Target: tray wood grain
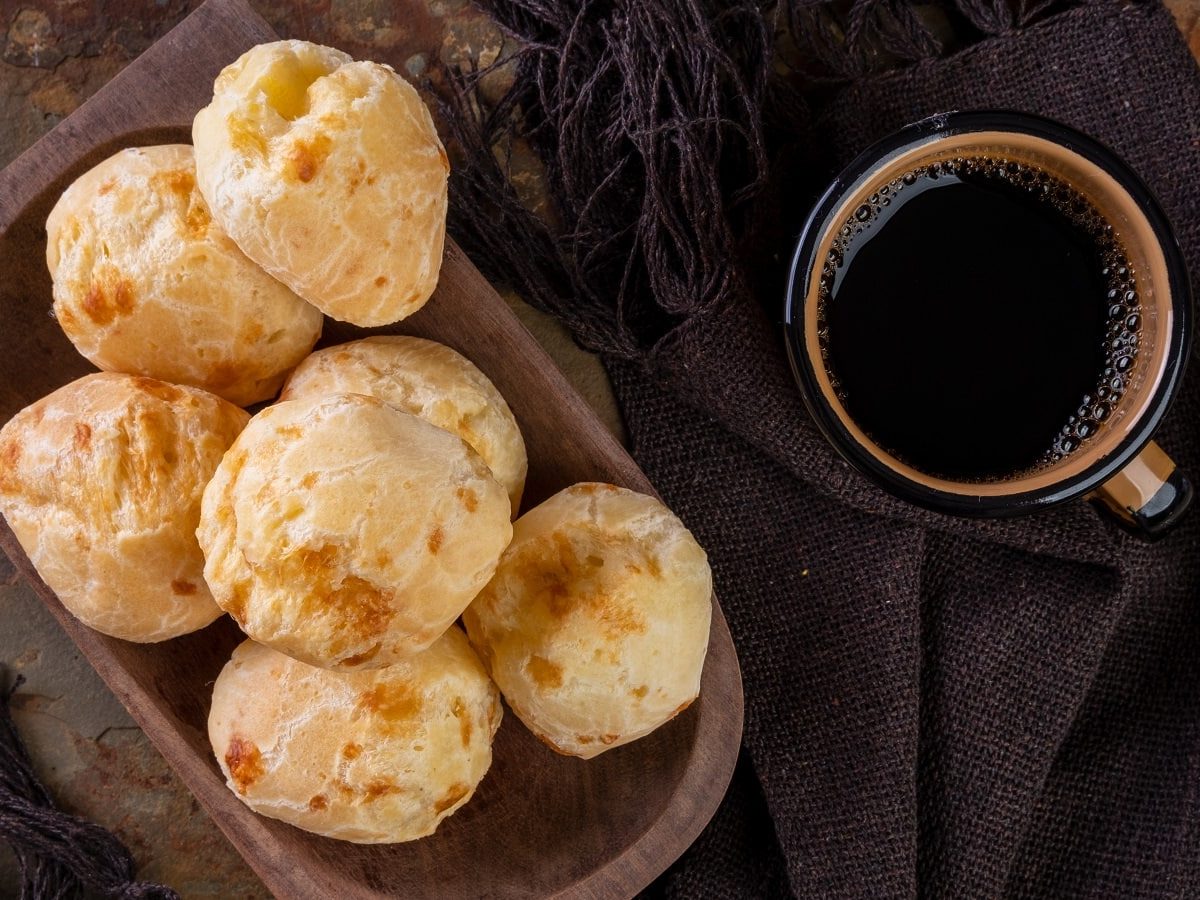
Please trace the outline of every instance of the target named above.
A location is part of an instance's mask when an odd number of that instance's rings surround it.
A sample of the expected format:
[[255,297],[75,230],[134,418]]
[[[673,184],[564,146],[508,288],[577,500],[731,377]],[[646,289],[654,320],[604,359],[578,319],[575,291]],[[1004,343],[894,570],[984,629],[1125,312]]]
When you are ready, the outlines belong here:
[[[717,604],[699,702],[652,736],[587,762],[555,755],[541,745],[509,713],[497,737],[493,765],[474,799],[427,839],[404,845],[366,847],[323,839],[249,812],[226,788],[207,743],[205,725],[213,680],[242,636],[228,617],[193,635],[157,645],[137,645],[105,637],[75,622],[35,573],[6,525],[0,524],[0,543],[81,650],[266,885],[282,898],[435,897],[620,897],[635,894],[678,857],[711,818],[733,772],[742,729],[741,677],[727,625]],[[190,140],[191,116],[208,101],[215,73],[254,43],[276,39],[269,26],[240,0],[210,0],[0,174],[0,420],[93,368],[73,350],[49,314],[51,286],[44,261],[46,215],[62,190],[82,172],[121,147]],[[530,461],[526,507],[580,480],[603,480],[650,492],[647,479],[458,247],[449,240],[438,290],[425,309],[393,330],[440,340],[472,358],[508,398],[526,437]],[[338,343],[366,332],[328,321],[322,344]]]

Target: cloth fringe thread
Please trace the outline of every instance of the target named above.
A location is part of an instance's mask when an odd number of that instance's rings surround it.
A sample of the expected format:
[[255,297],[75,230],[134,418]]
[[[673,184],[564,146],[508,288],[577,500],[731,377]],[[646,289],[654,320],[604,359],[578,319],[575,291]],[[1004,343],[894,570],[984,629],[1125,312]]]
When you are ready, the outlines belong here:
[[25,679],[18,675],[9,690],[0,690],[0,837],[13,848],[21,874],[20,897],[24,900],[70,900],[84,896],[85,889],[101,896],[129,900],[180,900],[176,891],[160,885],[135,881],[133,860],[125,846],[106,829],[60,810],[34,772],[30,757],[17,731],[9,708],[12,697]]
[[[487,274],[566,323],[582,346],[621,358],[641,358],[673,325],[731,291],[742,291],[755,282],[754,236],[778,209],[772,198],[773,159],[803,166],[803,153],[790,155],[820,98],[845,81],[954,51],[982,39],[1022,28],[1087,0],[936,0],[918,5],[907,0],[783,0],[779,3],[731,0],[479,0],[518,49],[485,70],[449,72],[441,111],[459,155],[451,177],[450,230]],[[478,89],[484,78],[505,65],[513,68],[513,85],[489,109]],[[517,183],[543,178],[550,206],[534,211],[523,199]]]

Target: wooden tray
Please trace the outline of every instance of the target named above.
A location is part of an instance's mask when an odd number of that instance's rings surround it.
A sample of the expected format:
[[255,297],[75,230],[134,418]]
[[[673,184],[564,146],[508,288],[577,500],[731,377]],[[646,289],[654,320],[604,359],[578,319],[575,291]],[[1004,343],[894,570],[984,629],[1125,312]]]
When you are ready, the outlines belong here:
[[[559,756],[540,745],[510,713],[497,736],[493,765],[473,800],[428,838],[399,846],[361,846],[327,840],[252,813],[227,790],[208,745],[205,728],[212,682],[241,636],[227,616],[197,634],[156,645],[137,645],[105,637],[77,623],[36,575],[7,526],[0,523],[0,543],[101,676],[268,887],[279,896],[344,900],[372,897],[620,897],[635,894],[680,855],[714,814],[735,766],[742,724],[741,676],[725,619],[716,603],[700,699],[686,713],[647,738],[587,762]],[[272,30],[240,0],[210,0],[0,174],[0,421],[59,386],[91,370],[50,317],[51,287],[45,264],[45,217],[62,190],[80,173],[123,146],[190,141],[191,117],[208,101],[215,74],[253,44],[276,39]],[[530,457],[526,507],[577,480],[602,480],[650,492],[646,478],[457,246],[448,241],[439,288],[429,305],[397,330],[446,342],[472,359],[500,387],[522,426]],[[339,343],[363,332],[329,321],[322,343]]]

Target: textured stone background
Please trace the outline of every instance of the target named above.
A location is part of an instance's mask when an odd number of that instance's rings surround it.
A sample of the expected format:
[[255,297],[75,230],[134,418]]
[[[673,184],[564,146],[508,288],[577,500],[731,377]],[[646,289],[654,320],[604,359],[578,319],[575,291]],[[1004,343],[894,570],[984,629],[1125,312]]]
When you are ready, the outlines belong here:
[[[204,813],[0,553],[0,664],[25,675],[28,681],[14,699],[14,715],[43,775],[63,806],[116,830],[137,858],[142,877],[172,884],[187,898],[260,898],[269,894]],[[0,167],[7,163],[63,118],[199,4],[199,0],[0,0]],[[428,73],[434,60],[492,62],[503,48],[500,34],[464,0],[430,0],[419,14],[398,14],[395,3],[384,0],[249,0],[280,34],[338,46],[354,55],[385,61],[416,79]],[[610,427],[620,433],[619,419],[599,363],[578,350],[557,326],[511,297],[513,307]],[[1200,57],[1200,0],[1167,0],[1196,55]],[[6,848],[0,847],[0,899],[15,895],[16,865]],[[421,52],[399,52],[400,46]]]

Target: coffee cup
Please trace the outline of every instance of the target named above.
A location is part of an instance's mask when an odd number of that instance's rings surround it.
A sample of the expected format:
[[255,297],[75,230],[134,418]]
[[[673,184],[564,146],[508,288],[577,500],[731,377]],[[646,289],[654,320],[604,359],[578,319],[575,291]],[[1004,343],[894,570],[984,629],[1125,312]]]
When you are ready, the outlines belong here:
[[850,463],[896,496],[934,510],[965,516],[1003,516],[1029,513],[1082,497],[1094,501],[1131,532],[1155,539],[1179,519],[1193,497],[1190,482],[1151,438],[1179,388],[1191,345],[1191,294],[1184,261],[1166,217],[1142,181],[1112,151],[1073,129],[1036,116],[1013,112],[985,111],[940,114],[905,128],[866,150],[837,177],[813,209],[797,242],[785,304],[785,339],[797,383],[817,427]]

